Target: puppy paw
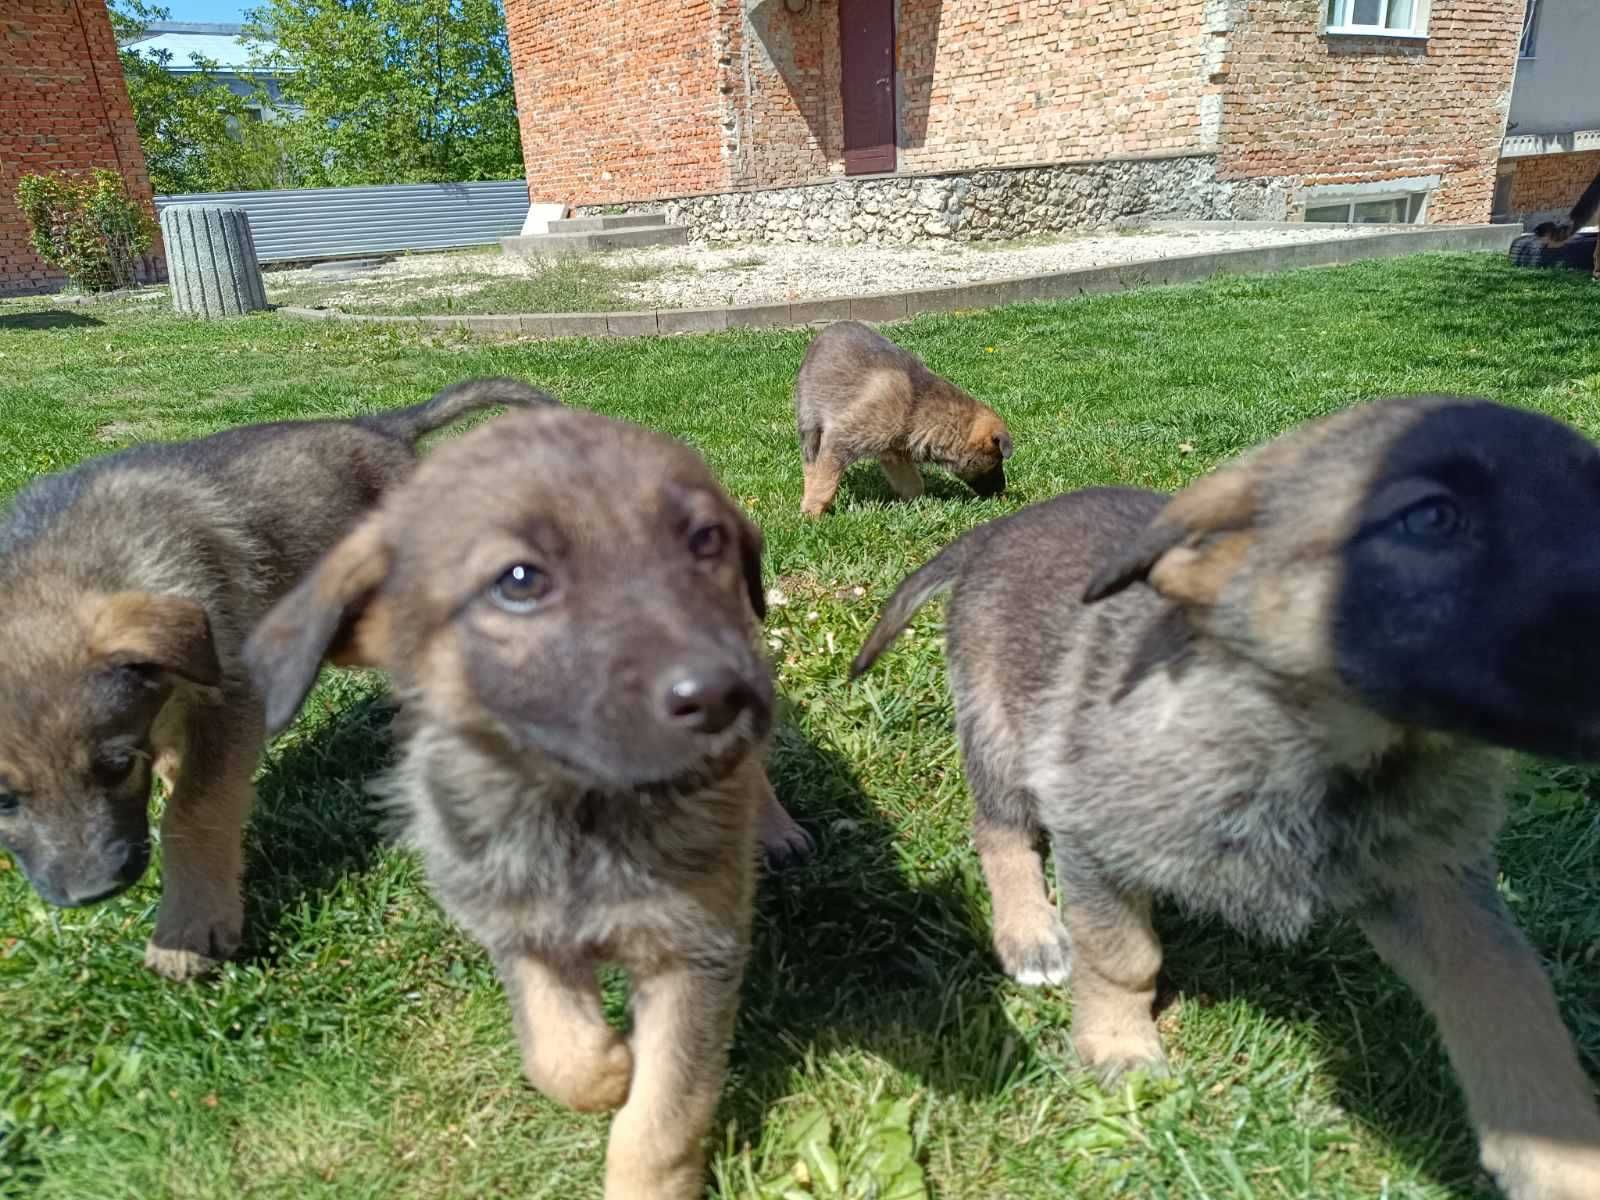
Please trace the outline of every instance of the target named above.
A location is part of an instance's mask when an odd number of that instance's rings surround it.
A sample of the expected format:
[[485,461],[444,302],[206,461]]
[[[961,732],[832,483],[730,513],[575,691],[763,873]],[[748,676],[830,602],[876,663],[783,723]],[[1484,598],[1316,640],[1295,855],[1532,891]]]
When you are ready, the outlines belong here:
[[1171,1072],[1155,1026],[1151,1021],[1142,1026],[1114,1029],[1087,1030],[1074,1033],[1072,1043],[1080,1063],[1091,1073],[1102,1087],[1109,1088],[1129,1074],[1140,1072],[1152,1077],[1164,1077]]
[[1070,935],[1052,912],[1042,928],[1029,937],[1009,936],[997,931],[995,938],[995,950],[1003,969],[1015,982],[1027,986],[1064,986],[1071,978],[1072,954]]
[[1510,1200],[1589,1200],[1600,1195],[1600,1145],[1525,1136],[1487,1135],[1483,1140],[1482,1160]]
[[550,1098],[576,1111],[592,1113],[615,1110],[625,1104],[631,1085],[633,1058],[627,1043],[619,1036],[598,1047],[592,1046],[582,1050],[569,1046],[559,1062],[525,1062],[525,1072],[531,1084]]
[[179,982],[188,982],[212,972],[221,965],[219,960],[192,950],[160,947],[152,940],[147,946],[144,961],[145,966],[163,977]]
[[242,941],[243,921],[242,908],[237,899],[218,900],[199,910],[189,910],[169,894],[165,895],[146,953],[146,966],[171,979],[184,980],[206,973],[236,953]]
[[817,847],[811,835],[795,821],[774,797],[768,800],[761,814],[757,835],[767,867],[777,870],[800,865],[814,856]]

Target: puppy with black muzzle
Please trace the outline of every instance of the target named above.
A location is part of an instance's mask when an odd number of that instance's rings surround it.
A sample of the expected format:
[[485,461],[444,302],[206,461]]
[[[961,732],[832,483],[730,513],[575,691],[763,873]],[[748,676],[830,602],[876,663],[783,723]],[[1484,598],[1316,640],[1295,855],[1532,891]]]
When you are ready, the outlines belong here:
[[[771,668],[756,647],[764,606],[761,535],[728,498],[698,455],[680,442],[594,414],[561,410],[507,416],[438,452],[335,550],[254,632],[245,655],[266,697],[272,729],[290,721],[325,657],[386,668],[402,701],[403,758],[384,786],[445,910],[488,950],[505,985],[528,1079],[548,1096],[582,1111],[621,1107],[610,1132],[605,1195],[615,1198],[691,1198],[703,1190],[703,1140],[718,1100],[747,952],[757,841],[776,859],[807,853],[810,841],[779,805],[762,766],[775,700]],[[596,965],[620,963],[633,977],[634,1029],[627,1040],[603,1018]]]
[[[1026,983],[1073,983],[1073,1042],[1082,1061],[1104,1078],[1165,1062],[1151,1009],[1162,953],[1149,917],[1156,896],[1281,942],[1300,938],[1323,914],[1348,913],[1433,1014],[1468,1101],[1486,1166],[1515,1200],[1575,1200],[1600,1196],[1600,1116],[1542,968],[1496,892],[1495,838],[1503,819],[1504,749],[1600,759],[1600,542],[1581,515],[1600,511],[1600,449],[1554,419],[1473,399],[1426,395],[1360,406],[1292,431],[1172,496],[1111,487],[1068,494],[973,530],[903,582],[854,663],[853,676],[866,670],[927,598],[949,587],[948,658],[965,770],[975,802],[975,839],[993,899],[995,948],[1007,973]],[[1042,831],[1053,849],[1061,914],[1048,899],[1036,842]]]
[[1005,487],[1004,462],[1014,451],[1007,425],[996,412],[954,384],[930,371],[917,357],[860,322],[840,321],[826,327],[809,345],[796,380],[794,399],[805,474],[804,515],[819,516],[830,507],[845,470],[856,460],[875,457],[894,491],[907,500],[923,494],[919,463],[933,463],[952,471],[982,497],[1002,493]]
[[388,488],[412,470],[417,438],[484,406],[553,404],[551,397],[515,379],[486,379],[457,384],[418,406],[341,421],[286,422],[236,428],[191,442],[134,446],[29,484],[0,519],[0,837],[43,899],[61,906],[84,906],[120,893],[144,875],[150,856],[148,817],[152,774],[162,779],[169,797],[162,825],[163,893],[145,963],[164,976],[187,979],[235,952],[243,932],[241,831],[254,796],[251,781],[264,741],[262,706],[238,658],[249,629]]

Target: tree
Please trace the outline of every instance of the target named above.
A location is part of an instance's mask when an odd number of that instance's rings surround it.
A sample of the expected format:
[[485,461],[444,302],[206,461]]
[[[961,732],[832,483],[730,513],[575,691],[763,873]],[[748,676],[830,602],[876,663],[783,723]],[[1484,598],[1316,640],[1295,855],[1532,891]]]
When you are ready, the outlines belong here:
[[[257,96],[236,94],[217,75],[217,64],[195,55],[193,74],[177,75],[170,71],[171,52],[143,52],[136,46],[124,46],[119,53],[153,189],[159,194],[260,189],[298,185],[307,174],[301,163],[305,153],[291,127],[262,124],[250,109],[263,101]],[[152,21],[165,19],[169,11],[146,0],[114,0],[108,5],[119,45],[142,32]]]
[[282,70],[283,99],[299,108],[297,136],[307,150],[299,159],[318,184],[343,185],[520,178],[523,170],[504,13],[499,0],[268,0],[248,13],[247,36],[277,46],[267,64]]

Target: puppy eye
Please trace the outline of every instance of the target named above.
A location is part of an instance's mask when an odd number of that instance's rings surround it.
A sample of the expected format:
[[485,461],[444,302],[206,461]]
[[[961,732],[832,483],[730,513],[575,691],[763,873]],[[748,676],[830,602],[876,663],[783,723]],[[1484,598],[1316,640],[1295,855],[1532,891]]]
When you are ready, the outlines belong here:
[[0,792],[0,817],[12,816],[18,812],[21,806],[20,798],[14,794],[7,792]]
[[136,755],[131,751],[108,752],[95,760],[93,771],[97,780],[108,785],[119,783],[128,777],[136,761]]
[[549,592],[552,585],[549,575],[532,564],[520,563],[510,567],[495,581],[490,590],[490,597],[497,605],[506,611],[519,614],[532,611]]
[[1413,506],[1399,517],[1400,530],[1414,539],[1435,540],[1447,538],[1458,532],[1465,522],[1458,507],[1450,500],[1436,499]]
[[689,536],[688,545],[690,550],[696,557],[708,559],[719,556],[726,546],[726,533],[721,525],[709,525],[695,529]]

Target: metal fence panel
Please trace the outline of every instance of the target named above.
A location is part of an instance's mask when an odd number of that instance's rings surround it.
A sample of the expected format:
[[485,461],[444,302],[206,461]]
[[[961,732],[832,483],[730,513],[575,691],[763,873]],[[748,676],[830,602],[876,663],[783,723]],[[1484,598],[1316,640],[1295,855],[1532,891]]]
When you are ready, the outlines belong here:
[[211,204],[244,209],[248,214],[259,261],[268,263],[415,250],[441,249],[486,244],[519,233],[530,205],[524,180],[446,184],[395,185],[171,195],[155,197],[157,210],[173,204]]

